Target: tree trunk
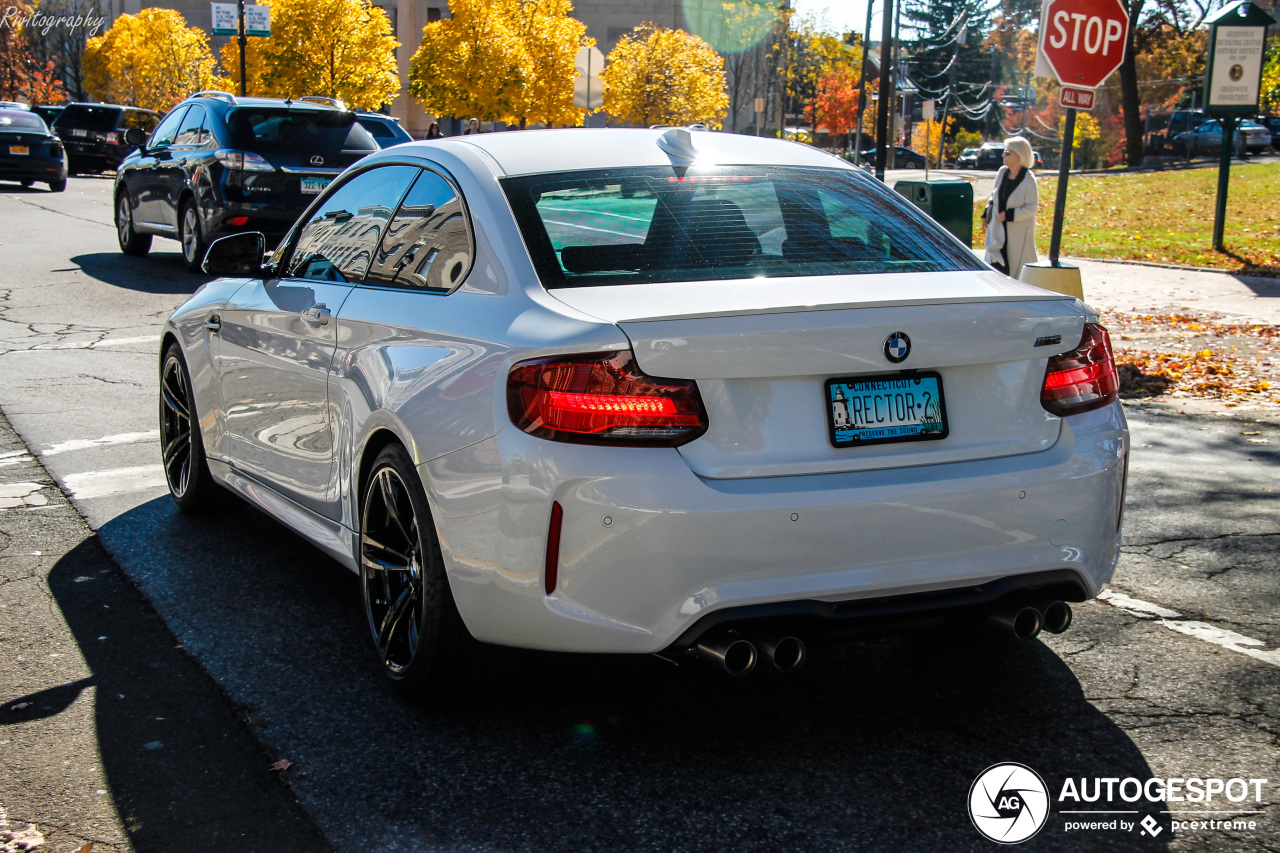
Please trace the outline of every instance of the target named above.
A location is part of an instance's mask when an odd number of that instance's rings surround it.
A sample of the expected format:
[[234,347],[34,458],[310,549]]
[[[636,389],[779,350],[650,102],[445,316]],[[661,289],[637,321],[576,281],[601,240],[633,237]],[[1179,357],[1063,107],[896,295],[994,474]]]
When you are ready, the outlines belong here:
[[1124,59],[1119,69],[1126,144],[1126,165],[1135,168],[1140,166],[1143,158],[1143,125],[1141,113],[1141,105],[1136,64],[1138,23],[1141,16],[1144,0],[1128,0],[1127,4],[1129,12],[1129,29]]

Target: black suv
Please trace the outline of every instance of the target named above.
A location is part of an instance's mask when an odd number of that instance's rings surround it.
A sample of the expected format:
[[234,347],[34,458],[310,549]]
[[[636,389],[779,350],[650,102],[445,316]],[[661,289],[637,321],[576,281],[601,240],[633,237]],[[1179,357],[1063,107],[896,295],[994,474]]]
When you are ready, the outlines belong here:
[[136,146],[128,143],[126,137],[129,130],[136,129],[146,134],[155,128],[160,117],[160,113],[135,107],[108,104],[72,103],[63,108],[52,123],[52,130],[64,142],[71,172],[110,169],[116,169]]
[[180,240],[184,262],[192,271],[199,271],[208,243],[225,235],[249,231],[264,232],[273,246],[328,183],[349,165],[380,147],[352,112],[328,105],[270,98],[239,98],[223,91],[198,92],[170,111],[149,138],[133,137],[140,148],[119,167],[115,185],[115,219],[120,248],[125,254],[141,255],[150,250],[153,234]]

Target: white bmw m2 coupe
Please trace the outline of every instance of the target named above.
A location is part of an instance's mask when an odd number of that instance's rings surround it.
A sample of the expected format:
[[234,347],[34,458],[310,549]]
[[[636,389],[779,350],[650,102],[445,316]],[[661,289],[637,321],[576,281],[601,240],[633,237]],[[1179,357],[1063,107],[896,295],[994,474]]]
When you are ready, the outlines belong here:
[[690,129],[527,131],[404,144],[362,159],[327,186],[272,255],[259,234],[229,236],[210,247],[204,267],[215,276],[169,319],[161,346],[161,423],[165,472],[179,508],[198,512],[234,492],[360,574],[370,635],[387,674],[402,690],[420,694],[460,680],[494,647],[701,657],[736,675],[761,664],[794,670],[814,644],[921,626],[999,621],[1023,639],[1069,627],[1071,607],[1100,593],[1118,559],[1129,439],[1108,334],[1086,304],[1003,277],[899,196],[852,166],[805,145]]

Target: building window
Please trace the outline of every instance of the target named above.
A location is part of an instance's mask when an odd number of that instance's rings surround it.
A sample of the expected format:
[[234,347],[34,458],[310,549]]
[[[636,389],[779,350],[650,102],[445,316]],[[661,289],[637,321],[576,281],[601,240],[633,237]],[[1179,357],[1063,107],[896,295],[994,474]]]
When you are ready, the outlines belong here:
[[442,10],[438,7],[427,7],[427,19],[428,23],[435,22],[442,19]]

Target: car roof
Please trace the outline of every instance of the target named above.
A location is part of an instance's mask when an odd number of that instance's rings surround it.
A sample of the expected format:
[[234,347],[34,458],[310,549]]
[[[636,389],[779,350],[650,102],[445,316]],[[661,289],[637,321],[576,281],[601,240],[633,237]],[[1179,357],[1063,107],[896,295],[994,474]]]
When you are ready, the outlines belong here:
[[842,159],[801,143],[736,134],[674,128],[631,129],[627,128],[605,129],[568,128],[480,134],[404,144],[395,148],[406,153],[416,147],[425,153],[437,148],[481,149],[505,176],[628,167],[671,166],[674,160],[658,144],[662,138],[686,138],[693,147],[694,163],[736,165],[749,164],[810,166],[856,170]]
[[232,102],[223,98],[209,95],[199,95],[188,98],[184,103],[220,104],[232,109],[239,107],[268,107],[330,112],[334,111],[334,107],[327,104],[319,104],[307,101],[251,96],[241,97],[236,96]]

